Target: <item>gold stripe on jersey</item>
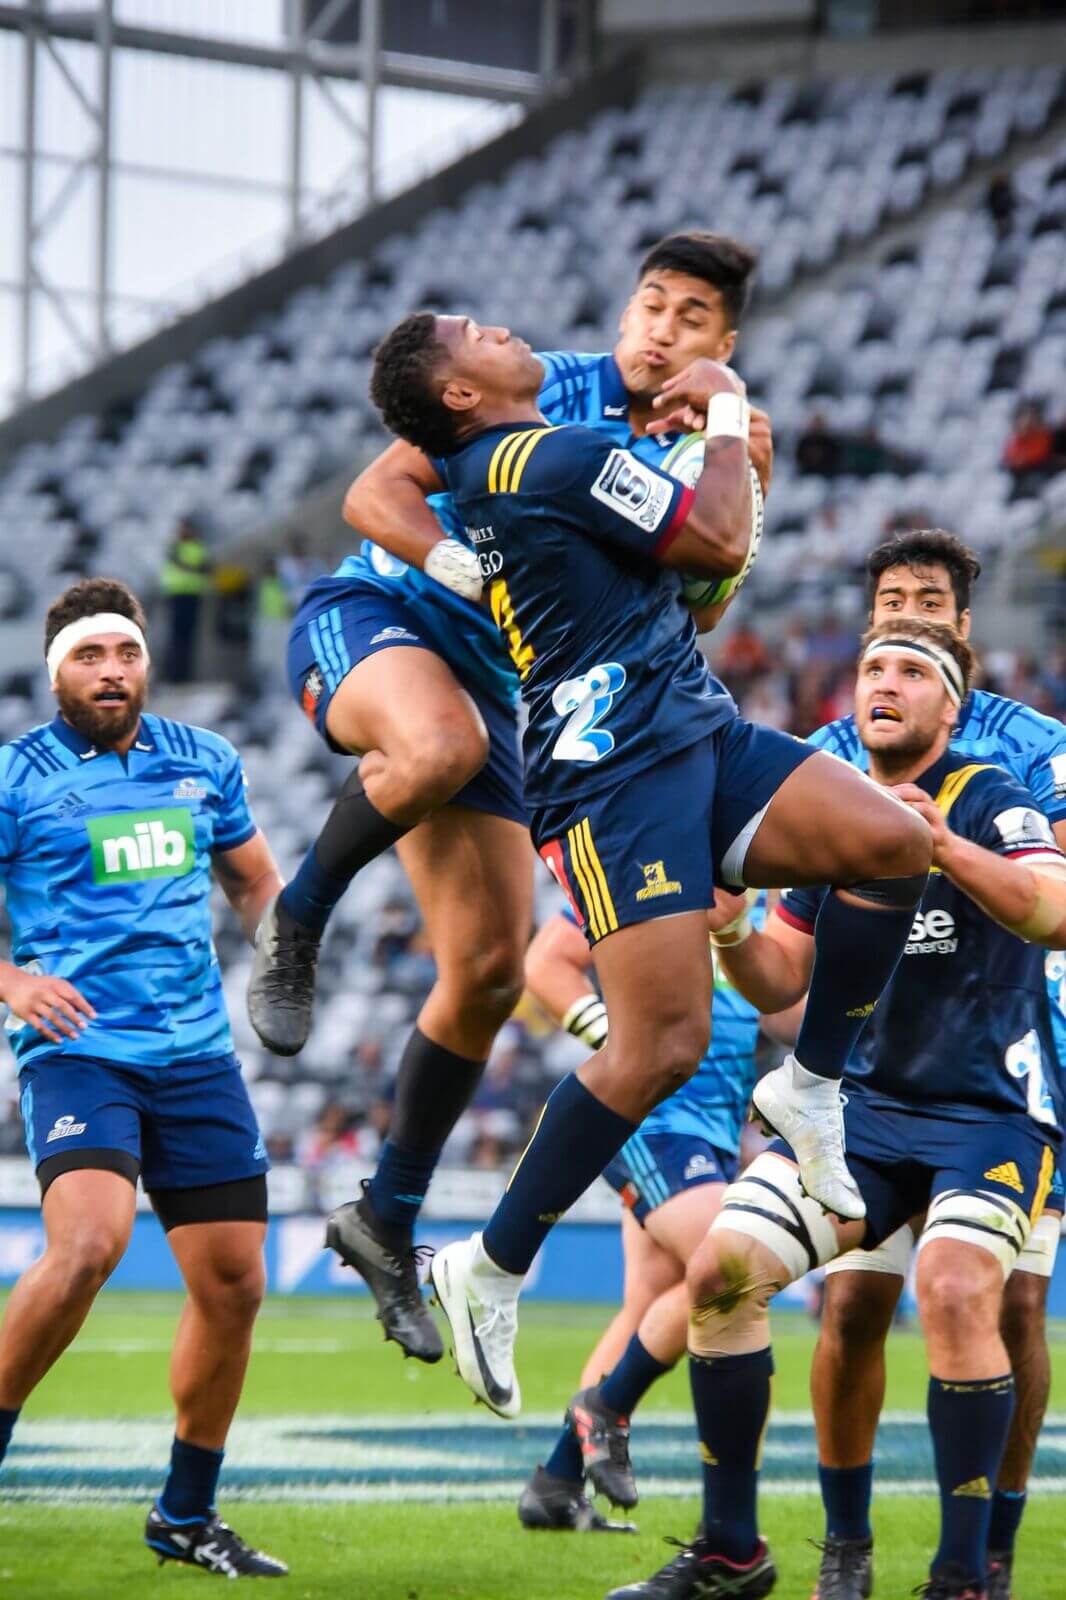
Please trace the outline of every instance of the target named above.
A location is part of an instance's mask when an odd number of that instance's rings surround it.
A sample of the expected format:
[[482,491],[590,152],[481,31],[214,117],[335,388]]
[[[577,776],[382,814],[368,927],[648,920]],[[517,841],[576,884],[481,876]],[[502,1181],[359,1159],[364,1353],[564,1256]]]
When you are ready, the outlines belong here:
[[592,876],[585,858],[579,826],[568,830],[567,835],[572,866],[584,901],[587,920],[595,941],[605,936],[607,929],[603,911]]
[[982,771],[991,770],[993,763],[967,765],[947,775],[935,799],[935,804],[946,818],[958,797],[973,778]]
[[1051,1188],[1056,1164],[1052,1146],[1045,1146],[1042,1154],[1041,1165],[1034,1201],[1030,1214],[1031,1225],[1035,1226],[1042,1214]]
[[491,457],[488,472],[488,493],[517,493],[525,466],[535,447],[546,434],[555,430],[549,426],[531,431],[525,430],[506,435],[496,446]]
[[583,839],[589,861],[596,879],[603,901],[608,931],[616,931],[619,927],[617,916],[603,867],[592,839],[588,821],[586,817],[578,827],[583,833]]

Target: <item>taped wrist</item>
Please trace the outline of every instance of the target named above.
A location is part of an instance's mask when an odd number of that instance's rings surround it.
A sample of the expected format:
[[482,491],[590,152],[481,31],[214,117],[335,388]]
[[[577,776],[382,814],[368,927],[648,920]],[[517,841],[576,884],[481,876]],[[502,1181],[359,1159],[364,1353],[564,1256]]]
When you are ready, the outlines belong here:
[[589,994],[574,1002],[568,1009],[561,1020],[562,1026],[567,1032],[580,1039],[595,1051],[602,1048],[608,1036],[608,1019],[605,1005],[597,995]]

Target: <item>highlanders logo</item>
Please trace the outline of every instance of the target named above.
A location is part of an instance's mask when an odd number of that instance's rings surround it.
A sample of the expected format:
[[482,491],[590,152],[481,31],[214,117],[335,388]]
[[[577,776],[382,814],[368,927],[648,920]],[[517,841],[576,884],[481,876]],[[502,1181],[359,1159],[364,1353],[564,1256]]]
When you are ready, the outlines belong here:
[[195,864],[195,846],[191,813],[184,807],[141,813],[127,812],[86,819],[91,845],[94,882],[98,884],[141,881],[161,877],[180,877],[192,871]]
[[679,881],[668,879],[663,860],[640,866],[645,880],[644,887],[637,891],[635,899],[640,902],[667,895],[682,893],[682,885]]

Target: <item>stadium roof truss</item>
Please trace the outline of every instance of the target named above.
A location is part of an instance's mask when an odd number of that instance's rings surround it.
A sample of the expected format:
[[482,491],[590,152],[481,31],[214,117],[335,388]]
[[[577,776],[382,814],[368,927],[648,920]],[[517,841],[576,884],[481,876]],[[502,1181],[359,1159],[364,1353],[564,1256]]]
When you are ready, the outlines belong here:
[[[582,66],[591,40],[591,0],[539,0],[539,62],[533,71],[383,49],[385,0],[284,0],[284,42],[274,45],[129,23],[115,16],[115,0],[79,7],[50,5],[49,0],[23,0],[22,4],[0,3],[0,30],[19,32],[23,42],[22,182],[18,258],[19,401],[30,397],[33,366],[33,305],[38,294],[48,300],[84,358],[97,362],[111,353],[110,312],[113,303],[111,262],[112,136],[112,90],[115,52],[126,50],[273,70],[289,77],[287,186],[290,242],[295,245],[305,236],[305,102],[316,92],[350,135],[366,207],[374,205],[379,90],[387,85],[531,105],[557,89],[566,76],[559,59],[562,15],[581,17]],[[94,185],[94,256],[91,332],[73,315],[70,293],[45,276],[39,249],[86,180]],[[38,135],[38,76],[41,54],[46,53],[89,124],[84,151],[70,162],[64,180],[45,205],[41,201],[40,166],[44,153]],[[96,46],[94,93],[80,83],[59,48],[64,40]],[[355,80],[364,86],[364,115],[357,117],[336,97],[335,84]]]

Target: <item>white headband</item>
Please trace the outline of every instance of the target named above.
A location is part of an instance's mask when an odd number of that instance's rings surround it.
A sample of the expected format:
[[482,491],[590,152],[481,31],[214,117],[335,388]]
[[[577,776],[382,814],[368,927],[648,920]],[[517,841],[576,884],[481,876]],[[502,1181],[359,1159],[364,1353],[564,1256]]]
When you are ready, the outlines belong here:
[[87,638],[106,633],[123,635],[139,644],[147,664],[150,658],[145,638],[139,626],[129,618],[120,614],[101,613],[81,618],[65,626],[56,636],[47,652],[46,663],[51,683],[54,688],[60,666],[68,654],[80,643]]
[[949,652],[933,642],[895,635],[874,639],[863,653],[863,662],[879,654],[892,652],[916,656],[927,661],[935,667],[952,701],[959,706],[966,693],[965,679],[959,664]]

